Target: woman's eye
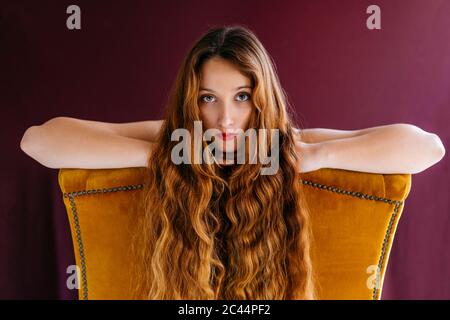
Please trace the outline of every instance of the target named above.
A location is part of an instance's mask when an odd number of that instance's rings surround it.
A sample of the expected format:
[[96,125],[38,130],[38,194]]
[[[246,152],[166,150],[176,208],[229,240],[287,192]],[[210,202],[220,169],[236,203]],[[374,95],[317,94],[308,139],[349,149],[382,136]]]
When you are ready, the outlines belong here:
[[201,101],[203,102],[210,103],[208,102],[213,102],[214,97],[211,95],[205,95],[201,97]]
[[238,97],[245,97],[242,100],[238,98],[238,101],[245,101],[249,100],[250,96],[248,93],[242,92],[244,93],[240,93],[239,92]]

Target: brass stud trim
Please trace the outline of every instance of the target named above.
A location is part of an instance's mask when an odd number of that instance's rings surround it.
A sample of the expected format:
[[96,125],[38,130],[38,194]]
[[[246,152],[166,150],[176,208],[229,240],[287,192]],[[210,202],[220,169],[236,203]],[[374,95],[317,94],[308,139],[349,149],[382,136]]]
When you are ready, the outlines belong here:
[[[384,263],[386,247],[391,236],[392,228],[400,207],[403,203],[403,201],[395,200],[390,199],[348,190],[343,189],[314,182],[313,181],[300,179],[301,182],[305,185],[321,189],[328,191],[359,198],[363,200],[369,200],[382,202],[390,204],[394,204],[394,209],[391,215],[390,219],[389,224],[386,230],[384,240],[382,244],[380,255],[378,262],[378,269],[380,272],[377,272],[376,280],[376,284],[380,283],[380,274]],[[373,300],[380,300],[380,288],[374,287],[372,297]]]
[[138,184],[136,185],[131,185],[108,188],[98,189],[83,190],[74,192],[64,193],[64,198],[68,198],[72,212],[76,235],[81,265],[81,276],[83,292],[83,300],[88,300],[88,288],[86,263],[80,225],[75,199],[77,197],[93,194],[100,193],[105,193],[121,191],[129,191],[142,189],[145,186],[142,184]]

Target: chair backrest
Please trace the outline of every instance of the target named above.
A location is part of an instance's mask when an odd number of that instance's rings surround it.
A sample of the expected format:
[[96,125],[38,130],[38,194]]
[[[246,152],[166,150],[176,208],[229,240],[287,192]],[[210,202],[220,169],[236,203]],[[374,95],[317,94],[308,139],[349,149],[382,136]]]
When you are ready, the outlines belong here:
[[[305,197],[311,213],[313,233],[312,258],[317,277],[319,299],[380,299],[385,274],[391,248],[398,222],[411,187],[411,174],[378,174],[358,172],[336,169],[321,169],[313,172],[302,173],[300,183],[304,184]],[[60,169],[58,178],[69,220],[74,248],[75,260],[80,273],[79,299],[130,299],[130,244],[136,213],[142,210],[142,198],[146,184],[145,180],[147,168],[104,169]]]

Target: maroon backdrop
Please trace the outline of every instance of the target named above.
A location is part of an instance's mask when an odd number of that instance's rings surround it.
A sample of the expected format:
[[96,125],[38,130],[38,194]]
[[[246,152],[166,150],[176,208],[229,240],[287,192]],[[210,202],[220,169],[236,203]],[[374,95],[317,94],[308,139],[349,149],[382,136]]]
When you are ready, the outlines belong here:
[[[447,147],[450,133],[450,1],[441,0],[375,1],[192,1],[2,1],[0,12],[0,104],[3,122],[0,127],[2,146],[0,208],[0,298],[77,299],[77,292],[66,288],[66,267],[74,263],[70,231],[57,180],[57,170],[45,168],[21,152],[18,144],[27,126],[40,124],[55,116],[68,116],[101,121],[120,122],[159,119],[177,69],[190,45],[210,26],[234,23],[246,25],[257,34],[275,60],[281,81],[297,111],[297,119],[306,127],[353,129],[392,123],[411,123],[439,135]],[[449,164],[447,155],[440,163],[412,177],[412,189],[400,221],[388,266],[382,299],[450,299],[450,265]],[[66,9],[71,3],[81,6],[81,30],[68,30]],[[375,3],[381,8],[381,30],[368,30],[366,8]]]

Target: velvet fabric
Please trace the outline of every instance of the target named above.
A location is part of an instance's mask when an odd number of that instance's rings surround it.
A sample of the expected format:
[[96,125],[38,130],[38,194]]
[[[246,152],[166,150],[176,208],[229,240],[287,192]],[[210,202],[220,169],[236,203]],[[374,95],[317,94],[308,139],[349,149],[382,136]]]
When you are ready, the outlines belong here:
[[[312,251],[312,258],[316,273],[319,299],[370,299],[379,300],[392,244],[405,201],[411,188],[411,174],[377,174],[335,169],[321,169],[313,172],[302,173],[300,183],[304,184],[304,195],[311,214],[313,232]],[[58,178],[70,224],[76,263],[79,268],[79,299],[130,299],[130,242],[137,213],[143,209],[142,202],[143,191],[146,187],[145,179],[147,168],[136,168],[110,169],[60,169]]]

